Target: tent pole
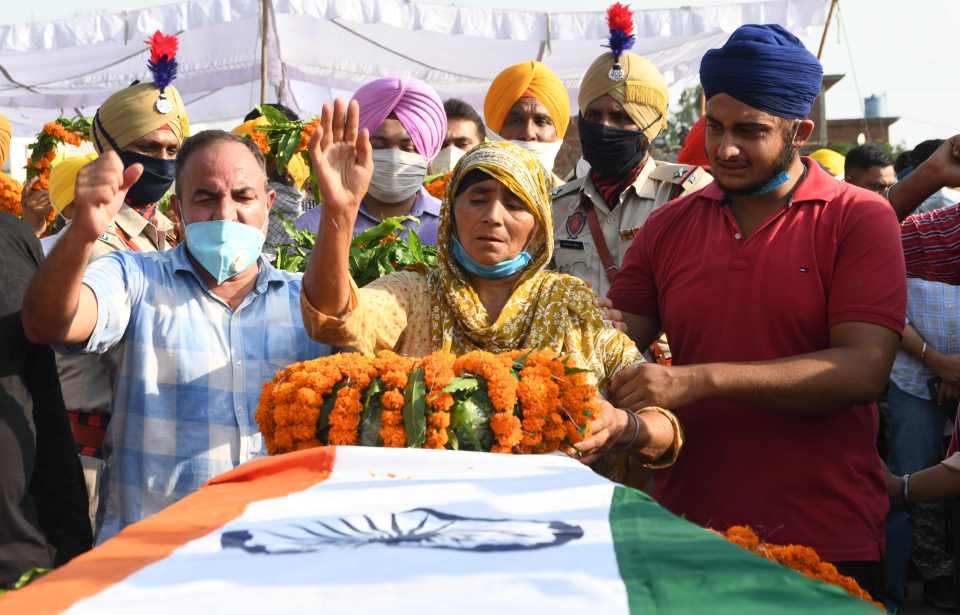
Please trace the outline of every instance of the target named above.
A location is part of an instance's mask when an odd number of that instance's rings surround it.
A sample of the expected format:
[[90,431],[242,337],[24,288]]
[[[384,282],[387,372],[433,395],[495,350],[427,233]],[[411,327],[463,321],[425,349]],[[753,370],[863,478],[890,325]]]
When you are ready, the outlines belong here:
[[271,0],[261,0],[261,63],[260,70],[261,74],[260,103],[262,105],[267,103],[267,91],[269,75],[268,74],[268,46],[267,37],[269,25],[269,15],[268,4]]
[[828,32],[835,12],[839,2],[839,0],[831,0],[831,4],[828,12],[817,55],[817,59],[821,60],[822,58]]

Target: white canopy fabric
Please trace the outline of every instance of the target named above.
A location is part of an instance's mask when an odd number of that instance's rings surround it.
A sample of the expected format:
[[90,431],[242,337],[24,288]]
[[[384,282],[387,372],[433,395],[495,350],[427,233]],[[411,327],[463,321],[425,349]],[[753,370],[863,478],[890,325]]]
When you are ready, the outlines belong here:
[[[580,76],[600,52],[607,32],[604,12],[544,12],[453,7],[399,0],[274,0],[269,8],[271,28],[268,33],[269,101],[279,100],[309,116],[334,95],[348,95],[365,82],[387,75],[413,76],[431,83],[443,98],[459,97],[480,108],[489,82],[503,67],[540,56],[568,86],[574,110]],[[49,22],[0,26],[0,110],[12,119],[15,134],[25,136],[60,114],[91,116],[107,95],[137,80],[148,80],[146,38],[157,30],[180,34],[179,76],[175,83],[185,99],[192,123],[225,121],[241,117],[260,101],[260,0],[188,0],[163,6]],[[636,10],[637,52],[650,58],[665,74],[669,84],[695,73],[705,50],[721,45],[731,31],[743,23],[780,23],[801,37],[816,36],[825,21],[830,0],[764,0],[697,7]]]

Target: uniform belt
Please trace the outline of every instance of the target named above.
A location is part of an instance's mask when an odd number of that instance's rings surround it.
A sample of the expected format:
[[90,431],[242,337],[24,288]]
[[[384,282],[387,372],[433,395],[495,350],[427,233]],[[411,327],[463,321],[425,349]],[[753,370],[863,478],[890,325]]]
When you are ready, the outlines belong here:
[[586,216],[589,229],[609,283],[612,284],[619,270],[617,265],[608,248],[596,213],[595,208],[588,198],[584,198],[581,202],[581,207],[586,210]]

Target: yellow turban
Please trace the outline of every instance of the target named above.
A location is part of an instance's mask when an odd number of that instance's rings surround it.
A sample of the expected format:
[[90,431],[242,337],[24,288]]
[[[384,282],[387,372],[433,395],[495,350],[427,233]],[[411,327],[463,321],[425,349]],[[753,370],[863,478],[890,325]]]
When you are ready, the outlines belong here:
[[51,202],[58,213],[62,213],[75,200],[75,186],[78,173],[84,166],[97,159],[98,154],[90,152],[90,154],[68,157],[53,165],[49,178],[49,194]]
[[168,113],[162,113],[157,110],[157,102],[161,92],[151,83],[140,83],[116,92],[107,99],[98,110],[93,127],[94,145],[100,153],[113,148],[108,138],[103,134],[104,130],[121,150],[146,134],[167,125],[181,143],[189,134],[189,121],[183,101],[175,87],[168,85],[164,90],[164,94],[171,107]]
[[831,149],[824,148],[815,151],[810,154],[810,158],[814,160],[826,169],[836,178],[843,178],[845,166],[845,156]]
[[504,69],[493,81],[484,101],[484,114],[486,122],[494,132],[500,132],[511,108],[524,95],[532,96],[547,109],[556,127],[559,138],[563,138],[569,124],[570,109],[568,92],[558,77],[543,63],[536,61],[526,61]]
[[12,132],[11,124],[8,118],[2,114],[0,114],[0,166],[2,166],[9,154],[9,149]]
[[[287,171],[298,190],[309,179],[311,171],[309,166],[302,156],[298,154],[293,156],[287,166]],[[235,134],[242,136],[252,136],[258,126],[263,126],[268,124],[268,120],[261,115],[254,119],[245,122],[235,127],[232,131]]]
[[630,52],[625,52],[621,55],[619,63],[625,74],[625,79],[615,81],[610,79],[609,72],[614,63],[613,55],[608,52],[597,58],[586,72],[581,83],[578,101],[581,113],[585,112],[590,103],[607,94],[621,105],[634,123],[644,130],[646,136],[651,142],[667,125],[667,112],[669,97],[666,81],[654,64],[645,58]]

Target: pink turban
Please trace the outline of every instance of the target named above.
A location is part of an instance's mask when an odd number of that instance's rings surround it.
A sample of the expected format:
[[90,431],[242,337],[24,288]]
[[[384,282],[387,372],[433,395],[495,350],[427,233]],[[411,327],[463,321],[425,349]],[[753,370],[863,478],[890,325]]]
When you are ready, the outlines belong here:
[[390,114],[394,114],[408,133],[417,151],[429,161],[433,159],[441,148],[446,134],[447,122],[443,104],[435,90],[423,81],[411,78],[387,77],[366,84],[356,91],[354,98],[360,105],[360,128],[367,128],[372,134]]

